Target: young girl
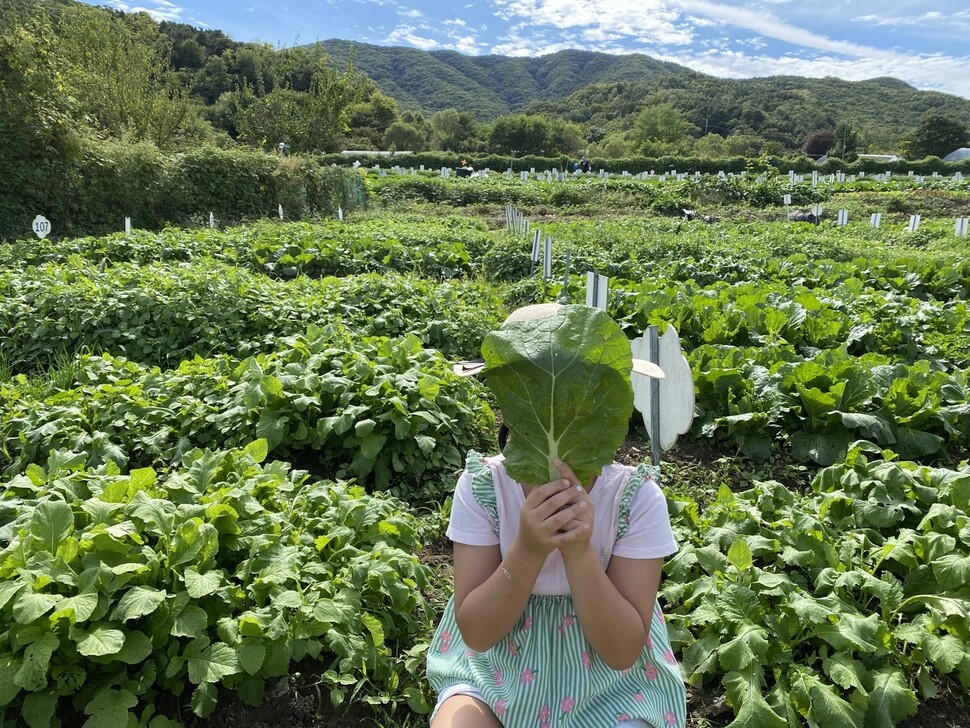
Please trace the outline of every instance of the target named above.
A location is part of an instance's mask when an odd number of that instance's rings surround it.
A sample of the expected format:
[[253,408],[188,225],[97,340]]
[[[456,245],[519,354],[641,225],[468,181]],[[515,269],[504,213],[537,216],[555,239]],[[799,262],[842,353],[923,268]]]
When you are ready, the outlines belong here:
[[[471,452],[456,488],[447,536],[454,542],[454,590],[428,653],[428,678],[439,696],[431,721],[431,728],[544,728],[683,727],[686,720],[686,692],[656,599],[664,557],[677,551],[664,498],[656,482],[656,468],[608,464],[587,483],[581,483],[568,464],[556,461],[557,479],[533,485],[516,482],[507,474],[503,455],[487,458]],[[514,314],[510,319],[549,315],[550,307]],[[642,362],[649,376],[663,376],[657,367]],[[506,418],[515,439],[518,428]],[[568,357],[583,355],[577,351],[563,351]]]

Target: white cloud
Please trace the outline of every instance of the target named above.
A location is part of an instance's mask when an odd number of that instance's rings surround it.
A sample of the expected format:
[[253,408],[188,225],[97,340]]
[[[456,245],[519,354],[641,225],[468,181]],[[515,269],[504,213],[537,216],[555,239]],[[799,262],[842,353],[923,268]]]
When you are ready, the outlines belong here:
[[422,50],[435,50],[441,47],[440,43],[436,40],[416,34],[417,29],[412,26],[399,26],[386,35],[385,42],[392,45],[397,44],[411,45]]
[[154,7],[137,6],[129,5],[119,0],[110,0],[107,4],[111,7],[126,13],[135,13],[144,12],[148,14],[157,21],[179,22],[184,9],[166,0],[154,0]]
[[743,78],[773,75],[789,75],[818,78],[830,76],[852,81],[888,76],[900,79],[918,88],[930,90],[937,90],[970,98],[970,60],[950,58],[943,56],[900,57],[895,63],[889,64],[883,58],[861,59],[848,59],[831,56],[804,58],[789,56],[748,55],[738,52],[717,52],[700,56],[681,54],[660,54],[659,59],[674,62],[719,77]]

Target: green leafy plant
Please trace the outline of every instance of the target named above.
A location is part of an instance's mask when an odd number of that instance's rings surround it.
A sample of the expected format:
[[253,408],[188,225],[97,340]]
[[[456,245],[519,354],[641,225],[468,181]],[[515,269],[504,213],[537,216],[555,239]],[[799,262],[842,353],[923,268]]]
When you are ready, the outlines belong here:
[[366,680],[374,694],[424,710],[406,650],[429,629],[430,612],[421,595],[430,573],[415,557],[419,525],[400,502],[339,483],[311,480],[282,463],[260,464],[268,450],[262,439],[235,451],[187,453],[184,466],[164,476],[149,468],[123,473],[113,464],[88,470],[81,454],[54,450],[45,464],[33,465],[4,483],[4,502],[12,507],[13,517],[3,528],[0,599],[0,706],[18,707],[30,728],[61,724],[62,717],[77,714],[68,723],[94,728],[131,723],[159,728],[176,724],[156,715],[154,701],[161,691],[184,697],[200,717],[216,709],[218,685],[235,690],[246,704],[259,705],[269,684],[288,677],[291,663],[308,657],[322,661],[331,699],[337,704]]
[[581,482],[589,483],[612,458],[625,437],[633,407],[633,392],[629,377],[632,364],[630,345],[617,324],[604,312],[587,306],[564,306],[545,317],[509,322],[487,336],[482,347],[487,383],[495,395],[511,434],[503,453],[510,476],[522,482],[540,484],[558,477],[554,462],[558,459],[568,462]]

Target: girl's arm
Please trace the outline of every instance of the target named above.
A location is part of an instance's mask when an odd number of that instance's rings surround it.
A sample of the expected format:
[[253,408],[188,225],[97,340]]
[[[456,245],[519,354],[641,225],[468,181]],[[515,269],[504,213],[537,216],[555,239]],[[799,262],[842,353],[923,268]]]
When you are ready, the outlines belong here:
[[[588,505],[578,516],[577,523],[588,524],[586,531],[573,530],[578,536],[559,546],[578,619],[589,643],[606,664],[616,670],[627,669],[635,663],[647,640],[662,572],[663,558],[633,559],[614,556],[605,571],[589,541],[595,515],[587,493],[583,489],[580,496]],[[570,483],[580,483],[571,469],[564,463],[559,470]]]
[[506,636],[521,617],[546,558],[551,551],[588,532],[588,525],[575,519],[592,505],[580,497],[575,485],[564,479],[533,488],[527,497],[521,512],[518,536],[502,560],[500,546],[474,546],[454,543],[454,605],[457,623],[463,639],[468,647],[479,652],[488,650]]
[[564,564],[579,622],[589,643],[605,663],[614,670],[627,669],[635,663],[645,644],[649,631],[662,571],[663,559],[633,559],[613,556],[608,569],[604,570],[591,546],[587,546],[583,551],[563,552]]

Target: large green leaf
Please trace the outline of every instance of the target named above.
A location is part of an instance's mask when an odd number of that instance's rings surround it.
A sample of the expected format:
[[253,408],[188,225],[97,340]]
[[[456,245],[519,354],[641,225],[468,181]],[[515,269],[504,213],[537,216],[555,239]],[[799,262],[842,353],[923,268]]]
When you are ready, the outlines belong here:
[[129,711],[137,705],[138,701],[137,697],[127,689],[117,690],[113,688],[102,688],[84,708],[85,714],[90,716],[84,724],[83,728],[124,728],[128,725]]
[[76,635],[72,630],[72,636],[76,639],[78,652],[83,655],[96,657],[116,654],[124,647],[125,635],[121,630],[115,629],[102,625],[88,632],[77,630]]
[[112,619],[119,619],[123,622],[153,613],[165,600],[168,595],[164,590],[141,586],[135,586],[128,590],[119,601],[112,614]]
[[728,701],[734,710],[735,719],[727,728],[751,728],[755,726],[762,728],[787,728],[787,722],[777,715],[768,704],[763,693],[763,672],[759,666],[754,665],[747,669],[729,672],[725,675],[722,681],[727,690]]
[[875,670],[872,676],[874,687],[870,692],[865,717],[864,728],[892,728],[900,723],[905,717],[914,715],[919,707],[919,703],[902,670],[891,666],[884,666]]
[[580,481],[588,485],[611,460],[626,436],[633,407],[633,393],[630,377],[632,362],[631,345],[617,324],[603,311],[584,306],[565,306],[549,317],[510,323],[487,336],[481,349],[486,363],[485,377],[498,402],[511,435],[504,451],[506,468],[513,479],[538,485],[560,477],[553,463],[559,458],[570,465]]
[[216,683],[224,677],[238,673],[241,669],[236,649],[224,643],[217,643],[200,649],[187,650],[189,678],[191,682],[197,685],[203,683]]
[[62,540],[72,533],[74,529],[74,516],[70,505],[62,501],[42,501],[35,506],[30,521],[29,529],[31,538],[31,546],[38,551],[45,551],[51,554],[56,554],[58,547]]

